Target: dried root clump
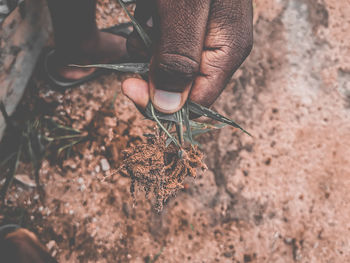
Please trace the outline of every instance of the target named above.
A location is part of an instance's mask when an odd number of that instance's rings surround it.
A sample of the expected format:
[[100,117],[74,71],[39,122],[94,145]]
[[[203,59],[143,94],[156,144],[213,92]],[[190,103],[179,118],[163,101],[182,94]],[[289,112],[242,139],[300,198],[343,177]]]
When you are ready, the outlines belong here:
[[147,142],[133,147],[124,151],[124,160],[120,171],[124,172],[132,179],[131,190],[132,195],[134,195],[135,189],[135,185],[143,188],[147,196],[152,193],[155,199],[155,209],[161,211],[163,207],[163,203],[167,200],[169,196],[174,195],[178,190],[183,188],[183,182],[187,176],[195,178],[197,173],[197,168],[207,169],[203,161],[203,154],[195,147],[190,146],[181,150],[172,143],[167,147],[164,139],[156,136],[147,137]]

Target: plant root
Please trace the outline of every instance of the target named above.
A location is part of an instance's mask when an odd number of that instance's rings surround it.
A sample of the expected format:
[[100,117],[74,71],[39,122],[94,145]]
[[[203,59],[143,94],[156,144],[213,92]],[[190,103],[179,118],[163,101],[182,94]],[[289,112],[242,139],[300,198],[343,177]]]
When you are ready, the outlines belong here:
[[203,162],[203,154],[195,147],[190,146],[180,149],[172,143],[167,148],[165,139],[157,136],[152,136],[147,138],[147,142],[142,144],[137,145],[124,151],[124,161],[119,171],[130,177],[132,181],[130,188],[131,193],[135,200],[135,186],[138,186],[145,191],[147,198],[151,192],[155,199],[155,203],[154,207],[158,212],[163,209],[163,205],[168,198],[176,194],[176,192],[183,188],[183,183],[186,177],[191,177],[195,178],[197,174],[197,167],[203,170],[208,169]]

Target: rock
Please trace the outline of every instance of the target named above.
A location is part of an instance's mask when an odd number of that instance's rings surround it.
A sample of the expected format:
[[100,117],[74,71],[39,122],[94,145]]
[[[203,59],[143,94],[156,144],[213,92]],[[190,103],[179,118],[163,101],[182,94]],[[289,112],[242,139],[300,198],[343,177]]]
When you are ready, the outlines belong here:
[[55,240],[50,240],[46,245],[47,248],[50,252],[51,250],[52,249],[56,246],[58,245],[56,244]]
[[108,160],[104,158],[103,160],[102,158],[100,162],[101,166],[101,167],[103,171],[107,171],[110,170],[110,165],[108,161],[106,161]]
[[91,109],[88,109],[85,113],[85,119],[88,123],[89,122],[91,121],[93,117],[93,113]]

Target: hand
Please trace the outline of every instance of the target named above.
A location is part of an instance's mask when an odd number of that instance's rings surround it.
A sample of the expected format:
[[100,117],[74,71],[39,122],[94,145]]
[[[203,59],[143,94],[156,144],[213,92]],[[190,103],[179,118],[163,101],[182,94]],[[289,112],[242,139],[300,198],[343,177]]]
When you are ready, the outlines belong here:
[[[252,18],[252,0],[138,0],[135,12],[135,17],[152,36],[153,42],[151,62],[148,83],[144,80],[133,78],[127,79],[123,84],[123,92],[141,109],[145,108],[150,98],[157,110],[166,113],[172,113],[181,109],[188,97],[195,102],[208,107],[216,100],[234,73],[249,54],[251,50],[253,41]],[[128,50],[132,52],[142,45],[138,36],[134,32],[128,40]],[[145,55],[145,51],[137,53]]]
[[46,247],[40,243],[37,237],[33,233],[28,230],[23,228],[19,228],[19,229],[6,235],[3,239],[0,240],[0,248],[1,262],[7,262],[26,263],[30,262],[41,263],[58,263],[48,252]]

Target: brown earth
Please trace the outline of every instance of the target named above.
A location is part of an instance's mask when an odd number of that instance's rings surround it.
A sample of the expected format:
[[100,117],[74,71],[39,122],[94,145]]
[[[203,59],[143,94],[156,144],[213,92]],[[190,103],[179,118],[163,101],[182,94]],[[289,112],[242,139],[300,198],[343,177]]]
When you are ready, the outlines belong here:
[[[348,37],[350,33],[350,6],[347,1],[325,0],[263,0],[255,2],[255,42],[252,54],[238,71],[214,106],[215,110],[232,118],[253,133],[254,139],[228,127],[199,138],[209,170],[187,181],[184,189],[168,201],[161,213],[154,212],[150,201],[146,200],[142,192],[136,193],[137,205],[133,207],[133,200],[129,190],[131,180],[118,174],[111,177],[112,169],[120,166],[121,151],[145,140],[143,133],[153,133],[154,123],[145,120],[120,92],[121,81],[125,75],[112,74],[62,94],[52,91],[42,79],[38,70],[27,92],[26,101],[38,101],[55,106],[46,112],[80,130],[94,131],[95,136],[90,141],[77,146],[72,156],[62,162],[45,160],[39,174],[47,195],[45,204],[40,203],[36,192],[18,184],[12,187],[7,203],[0,212],[0,223],[12,222],[19,223],[35,232],[60,262],[336,262],[350,262],[350,208],[350,91],[350,47]],[[104,11],[98,14],[99,22],[103,26],[120,20],[111,21],[106,17],[117,12],[108,1],[101,1]],[[18,173],[33,176],[24,161],[19,168]],[[114,109],[109,106],[115,94]]]
[[123,152],[122,165],[116,172],[131,178],[130,192],[135,199],[135,188],[143,189],[147,198],[153,197],[154,201],[154,208],[159,212],[163,210],[163,205],[171,196],[175,196],[178,191],[184,188],[184,180],[188,177],[196,178],[199,167],[203,171],[207,168],[203,162],[203,155],[197,147],[186,146],[180,149],[176,145],[172,144],[166,146],[166,138],[158,134],[154,135],[148,135],[147,142],[133,146]]

